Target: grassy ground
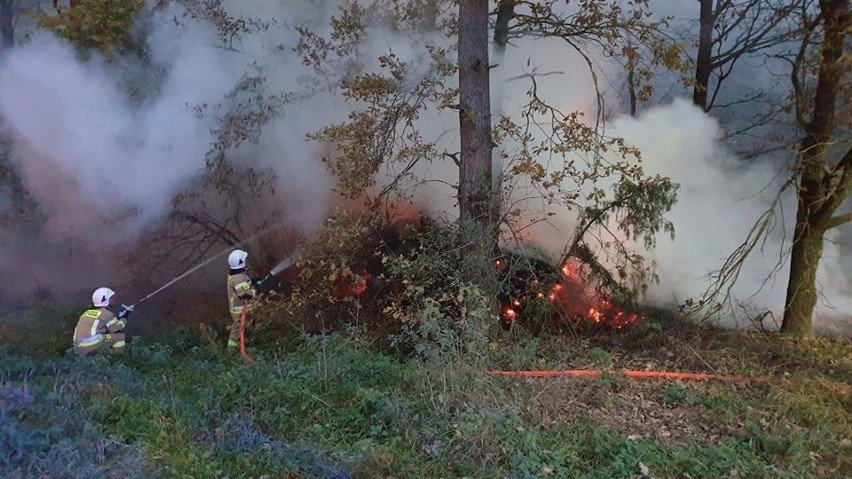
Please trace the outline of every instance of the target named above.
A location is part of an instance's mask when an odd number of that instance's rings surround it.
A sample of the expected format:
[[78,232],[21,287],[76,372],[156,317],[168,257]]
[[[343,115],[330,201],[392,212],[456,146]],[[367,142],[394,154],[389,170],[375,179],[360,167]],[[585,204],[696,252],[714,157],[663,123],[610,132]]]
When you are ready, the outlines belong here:
[[505,369],[593,368],[678,370],[767,376],[792,381],[791,385],[629,380],[612,373],[596,379],[513,379],[486,376],[483,368],[446,357],[421,362],[380,353],[351,333],[268,340],[250,351],[256,362],[251,366],[223,350],[222,330],[187,328],[136,340],[126,355],[88,359],[61,356],[74,316],[68,312],[31,308],[5,314],[0,326],[0,477],[170,477],[204,478],[549,477],[624,478],[852,477],[852,342],[845,340],[790,341],[771,336],[682,327],[667,329],[653,322],[619,335],[528,337],[514,332],[490,343],[482,364]]

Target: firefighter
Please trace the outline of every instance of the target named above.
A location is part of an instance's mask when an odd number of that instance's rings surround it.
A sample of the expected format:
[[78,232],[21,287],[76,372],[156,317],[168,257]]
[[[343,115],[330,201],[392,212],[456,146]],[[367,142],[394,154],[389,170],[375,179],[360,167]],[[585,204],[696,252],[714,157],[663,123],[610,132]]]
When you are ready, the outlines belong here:
[[248,253],[238,248],[229,254],[228,261],[230,270],[227,279],[227,290],[230,314],[232,321],[229,338],[227,344],[228,348],[237,348],[239,344],[241,315],[245,306],[247,315],[255,307],[257,293],[254,282],[247,272],[246,261]]
[[117,315],[110,308],[112,298],[116,293],[108,287],[101,287],[94,291],[92,297],[92,307],[83,312],[74,331],[74,350],[78,355],[90,356],[102,351],[123,352],[126,342],[126,338],[124,333],[125,321],[134,307],[124,306]]

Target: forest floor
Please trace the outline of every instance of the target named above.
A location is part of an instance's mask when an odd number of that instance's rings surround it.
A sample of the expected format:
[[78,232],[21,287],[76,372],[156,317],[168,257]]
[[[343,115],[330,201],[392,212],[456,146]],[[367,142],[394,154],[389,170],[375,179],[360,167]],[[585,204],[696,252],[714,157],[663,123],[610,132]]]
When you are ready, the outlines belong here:
[[[849,338],[794,340],[770,334],[732,331],[651,321],[626,331],[536,336],[515,332],[497,335],[474,362],[452,355],[432,355],[420,360],[381,350],[355,328],[322,335],[257,333],[250,344],[251,365],[225,349],[225,322],[204,312],[186,313],[180,326],[138,335],[124,354],[82,359],[64,354],[77,313],[43,305],[0,312],[0,476],[13,478],[108,477],[276,478],[543,477],[632,478],[852,477],[852,342]],[[618,373],[624,369],[707,373],[765,378],[765,382],[628,378]],[[488,376],[487,370],[597,369],[604,373],[594,378],[517,378]]]

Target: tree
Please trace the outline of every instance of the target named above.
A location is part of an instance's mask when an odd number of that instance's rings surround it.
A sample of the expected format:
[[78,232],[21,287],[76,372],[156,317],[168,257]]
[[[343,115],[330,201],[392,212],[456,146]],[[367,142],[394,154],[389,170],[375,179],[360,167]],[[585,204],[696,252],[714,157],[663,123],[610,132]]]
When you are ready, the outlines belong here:
[[4,50],[11,48],[14,44],[14,0],[0,0],[0,47]]
[[[335,149],[324,159],[338,182],[337,191],[352,199],[368,197],[371,205],[384,198],[404,199],[403,179],[411,186],[442,180],[415,177],[410,171],[417,162],[438,162],[450,157],[459,168],[459,184],[449,184],[459,197],[460,215],[474,227],[465,232],[466,245],[480,248],[471,258],[484,274],[493,274],[493,264],[481,260],[488,257],[499,228],[501,246],[523,243],[530,228],[559,214],[578,217],[575,235],[564,231],[565,251],[550,250],[553,262],[576,261],[588,266],[590,285],[600,286],[599,291],[630,302],[653,275],[644,258],[632,252],[622,239],[652,242],[656,233],[673,233],[673,226],[663,217],[675,202],[677,186],[667,179],[644,174],[638,152],[620,139],[606,136],[600,123],[606,120],[599,111],[590,126],[581,112],[564,112],[549,104],[537,89],[537,77],[547,75],[534,71],[510,80],[530,82],[527,104],[496,119],[493,131],[487,132],[487,84],[480,82],[479,99],[483,115],[475,112],[467,94],[449,86],[460,68],[465,68],[465,42],[475,35],[465,17],[478,4],[464,4],[438,19],[450,41],[458,38],[459,62],[452,61],[442,39],[436,44],[418,43],[417,30],[423,26],[422,17],[388,16],[379,2],[352,3],[332,20],[332,33],[326,38],[305,29],[298,51],[320,80],[332,78],[352,108],[347,121],[325,127],[312,137]],[[615,56],[629,40],[655,54],[666,51],[657,41],[658,24],[645,21],[645,2],[637,2],[637,13],[616,8],[604,0],[583,3],[579,11],[567,14],[554,2],[521,2],[506,0],[496,12],[495,56],[518,36],[529,35],[567,42],[588,60],[591,78],[599,78],[593,57],[599,51]],[[429,53],[429,65],[421,58],[410,65],[391,52],[379,56],[379,69],[352,69],[364,59],[358,56],[358,42],[372,33],[366,25],[376,25],[377,9],[382,28],[388,20],[399,25],[393,31],[411,36],[416,45]],[[468,135],[482,119],[477,163],[466,165],[468,146],[441,143],[441,137],[420,137],[426,113],[442,115],[447,108],[459,109],[460,128]],[[483,25],[478,34],[479,49],[475,64],[480,81],[487,81],[487,31]],[[499,146],[502,171],[499,189],[491,184],[489,139]],[[378,189],[377,175],[386,171],[399,175]],[[464,192],[461,183],[472,178],[481,183]],[[488,215],[492,216],[493,236],[487,231]],[[486,284],[485,275],[473,278],[477,284]],[[478,168],[480,173],[471,175],[465,168]],[[459,76],[461,90],[468,78]],[[478,10],[482,23],[488,19]],[[334,75],[343,71],[342,81]]]
[[[799,152],[800,157],[795,169],[798,183],[798,203],[793,241],[790,257],[790,270],[781,331],[797,336],[812,335],[812,318],[817,298],[816,274],[823,251],[824,236],[827,231],[852,221],[852,213],[835,214],[852,192],[852,149],[849,145],[849,137],[838,141],[836,125],[841,90],[845,81],[849,81],[849,36],[852,23],[849,0],[820,0],[818,17],[808,20],[812,30],[805,35],[794,66],[792,78],[798,121],[805,131]],[[811,96],[807,90],[805,82],[809,72],[805,62],[807,48],[821,23],[822,40],[819,44],[816,87]],[[832,162],[832,141],[847,148],[838,161]]]
[[[11,191],[12,209],[15,215],[19,215],[23,214],[25,209],[26,195],[22,180],[19,173],[8,157],[9,150],[8,145],[3,145],[2,149],[4,158],[0,163],[0,173],[4,180],[7,180]],[[0,51],[4,52],[10,49],[14,46],[14,34],[15,4],[14,0],[0,0]]]
[[[792,39],[797,29],[784,23],[790,16],[794,7],[790,2],[774,0],[705,0],[698,0],[700,5],[699,20],[699,32],[693,89],[693,102],[706,111],[723,106],[716,103],[722,85],[731,74],[737,62],[749,56],[772,49]],[[715,72],[715,82],[711,80]]]
[[488,272],[492,270],[490,256],[496,250],[495,215],[493,211],[492,170],[492,151],[494,144],[491,134],[490,87],[488,55],[488,0],[472,0],[460,3],[458,22],[459,118],[461,149],[459,165],[459,213],[466,245],[474,255],[474,264],[470,265],[470,277],[482,286],[485,292],[491,291],[487,280],[493,275]]
[[[562,112],[539,95],[537,78],[561,72],[532,72],[513,79],[530,81],[529,102],[519,112],[520,124],[503,117],[495,130],[499,145],[521,145],[511,153],[501,147],[504,166],[503,222],[516,240],[524,235],[524,230],[559,214],[578,215],[577,223],[557,261],[560,265],[570,261],[585,265],[586,279],[603,295],[631,302],[655,276],[643,257],[627,248],[616,231],[632,239],[642,238],[650,250],[657,233],[674,234],[673,225],[663,218],[675,202],[678,186],[667,178],[646,176],[642,169],[640,152],[620,139],[605,136],[602,126],[606,118],[602,94],[598,92],[597,122],[593,128],[587,125],[580,112]],[[679,46],[666,40],[659,32],[668,20],[650,21],[647,1],[638,1],[624,7],[600,0],[584,2],[576,8],[566,8],[555,1],[533,2],[518,0],[503,0],[497,6],[495,28],[495,53],[501,53],[510,38],[531,36],[564,41],[587,62],[590,77],[597,88],[602,74],[592,57],[600,52],[617,60],[627,58],[628,85],[631,95],[631,114],[635,114],[637,102],[650,99],[653,69],[661,64],[676,69],[681,57]],[[545,204],[546,212],[531,211],[518,205],[532,201]],[[532,195],[505,201],[518,189],[535,191]],[[611,189],[603,187],[604,178],[620,178]]]
[[707,96],[710,77],[712,70],[712,54],[713,30],[715,23],[715,16],[713,8],[713,0],[699,0],[700,6],[700,11],[699,20],[700,24],[699,31],[699,39],[696,63],[695,82],[693,94],[693,102],[706,111],[707,107]]
[[37,18],[41,27],[52,30],[57,36],[69,41],[86,54],[90,51],[97,51],[109,59],[130,52],[142,52],[142,45],[134,35],[133,24],[137,16],[145,7],[144,0],[96,0],[76,1],[72,0],[67,10],[61,10],[57,7],[58,14],[54,16],[40,14]]
[[514,11],[516,0],[499,0],[497,6],[493,40],[495,47],[495,55],[502,57],[508,44],[510,21],[514,15]]
[[826,232],[852,221],[852,212],[837,213],[852,192],[852,155],[848,103],[852,73],[849,52],[849,36],[852,19],[849,0],[799,0],[796,5],[801,31],[798,47],[776,57],[788,61],[790,72],[792,107],[796,119],[795,126],[804,134],[797,147],[791,176],[781,189],[772,204],[760,217],[748,235],[720,269],[714,272],[711,286],[698,303],[690,306],[697,310],[710,306],[717,311],[731,299],[731,291],[749,255],[763,244],[764,239],[779,223],[778,213],[784,193],[791,187],[795,190],[797,201],[796,217],[791,247],[782,251],[773,273],[777,272],[784,264],[783,259],[789,254],[790,266],[781,331],[796,336],[812,335],[812,319],[817,299],[817,273],[823,250],[823,243]]
[[[767,87],[761,83],[750,84],[744,75],[756,75],[764,81],[772,81],[779,86],[787,80],[773,73],[785,67],[776,57],[801,35],[802,28],[796,20],[797,3],[786,0],[699,0],[699,23],[696,55],[687,61],[692,65],[692,75],[684,75],[684,82],[692,88],[693,103],[706,112],[711,112],[724,124],[728,137],[737,139],[737,148],[748,158],[770,151],[785,149],[791,146],[785,141],[790,135],[789,104],[783,94],[778,94],[783,88]],[[680,36],[691,37],[691,33]]]

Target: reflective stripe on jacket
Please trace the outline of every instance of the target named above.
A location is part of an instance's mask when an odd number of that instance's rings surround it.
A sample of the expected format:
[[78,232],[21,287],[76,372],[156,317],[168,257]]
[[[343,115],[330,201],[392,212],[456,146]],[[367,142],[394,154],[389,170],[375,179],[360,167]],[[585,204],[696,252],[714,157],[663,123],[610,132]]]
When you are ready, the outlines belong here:
[[116,333],[123,330],[125,326],[124,321],[117,318],[113,312],[104,307],[87,309],[80,317],[74,332],[74,340],[75,344],[87,343],[87,345],[96,344],[102,340],[104,335]]
[[97,334],[89,338],[75,339],[74,345],[78,347],[87,347],[96,345],[100,343],[106,339],[106,336],[101,334]]
[[248,311],[252,310],[254,306],[254,300],[256,297],[256,292],[249,276],[244,271],[236,274],[229,274],[227,280],[227,289],[229,305],[229,309],[232,314],[241,314],[243,310],[242,300],[239,296],[247,295],[251,297],[248,300]]

